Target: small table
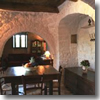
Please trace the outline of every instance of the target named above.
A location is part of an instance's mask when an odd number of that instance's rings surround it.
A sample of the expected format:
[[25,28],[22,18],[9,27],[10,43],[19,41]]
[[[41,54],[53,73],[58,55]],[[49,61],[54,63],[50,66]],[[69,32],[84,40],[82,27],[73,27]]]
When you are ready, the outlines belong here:
[[52,80],[57,79],[57,78],[60,73],[54,68],[50,65],[40,65],[36,67],[32,67],[28,70],[26,69],[22,66],[13,67],[9,67],[5,72],[6,73],[2,76],[5,80],[5,83],[11,83],[12,89],[12,95],[16,95],[15,88],[16,85],[21,84],[22,84],[21,76],[23,75],[28,76],[26,75],[30,76],[41,75],[46,75],[44,76],[48,75],[47,76],[49,75],[51,80],[50,81],[50,89],[49,94],[52,95],[53,93],[53,87]]

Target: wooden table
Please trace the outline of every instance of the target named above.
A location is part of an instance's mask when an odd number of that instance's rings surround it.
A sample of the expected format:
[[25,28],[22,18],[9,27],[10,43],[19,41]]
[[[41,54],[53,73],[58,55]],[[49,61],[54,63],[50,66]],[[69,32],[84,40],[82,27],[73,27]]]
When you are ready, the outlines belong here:
[[6,70],[4,76],[3,74],[3,78],[4,78],[6,83],[11,83],[12,89],[12,95],[15,95],[16,94],[15,90],[15,86],[18,84],[22,84],[21,77],[23,75],[27,76],[28,74],[28,76],[43,75],[44,73],[45,77],[47,75],[48,76],[49,74],[50,78],[50,89],[49,94],[52,95],[53,93],[53,88],[52,81],[53,79],[57,79],[57,78],[60,73],[54,68],[50,65],[42,65],[44,66],[41,65],[40,67],[40,65],[36,67],[32,67],[31,66],[30,71],[26,71],[28,70],[23,67],[24,66],[10,67]]

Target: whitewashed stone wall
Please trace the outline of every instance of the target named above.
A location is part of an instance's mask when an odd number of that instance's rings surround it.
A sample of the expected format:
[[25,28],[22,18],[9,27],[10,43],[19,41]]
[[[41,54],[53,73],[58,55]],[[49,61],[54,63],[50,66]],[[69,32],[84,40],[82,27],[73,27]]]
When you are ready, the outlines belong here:
[[[89,60],[90,64],[90,69],[91,67],[94,71],[95,69],[95,41],[90,41],[90,37],[89,34],[94,33],[95,33],[95,27],[85,28],[81,28],[88,25],[87,23],[88,19],[88,17],[87,17],[81,22],[80,27],[78,34],[78,64],[80,67],[80,62],[83,60]],[[89,31],[90,30],[92,31]]]
[[[2,56],[3,49],[5,44],[10,37],[15,34],[21,32],[29,32],[34,33],[42,37],[48,43],[50,50],[54,57],[54,67],[58,69],[59,64],[66,65],[67,63],[69,67],[71,65],[77,65],[77,55],[76,57],[77,51],[77,46],[75,45],[71,45],[70,42],[70,35],[75,33],[74,32],[78,33],[77,32],[77,28],[79,28],[74,26],[78,26],[78,23],[69,29],[69,25],[73,25],[71,23],[72,20],[69,20],[69,24],[65,27],[65,29],[60,26],[63,26],[59,24],[61,23],[60,21],[66,16],[70,14],[78,13],[90,15],[93,15],[93,19],[95,19],[95,11],[92,10],[93,8],[86,4],[82,1],[78,0],[80,1],[76,2],[67,1],[59,7],[60,13],[56,14],[52,13],[32,12],[15,12],[11,11],[7,12],[8,11],[1,11],[0,9],[0,56]],[[76,56],[75,61],[71,61],[73,58],[72,55]],[[90,10],[94,11],[92,12],[88,12]],[[59,39],[61,39],[60,43],[59,44]],[[59,50],[60,47],[62,47],[63,48]],[[61,41],[65,41],[66,42],[61,42]],[[87,7],[88,7],[88,11],[87,11]],[[65,32],[62,31],[65,30]],[[60,64],[59,62],[60,59]],[[58,29],[59,27],[59,31]],[[70,58],[71,56],[72,58]],[[73,62],[73,64],[71,63]],[[74,17],[73,18],[74,20]],[[74,31],[71,31],[72,30]],[[66,34],[68,35],[65,35]],[[60,37],[62,38],[59,38]]]
[[89,33],[88,30],[83,30],[85,31],[81,30],[80,29],[79,36],[78,49],[78,63],[80,67],[80,62],[83,60],[89,60],[90,63],[90,67],[95,70],[95,41],[90,41]]
[[[77,4],[78,5],[76,6],[75,6],[76,4],[74,4],[67,7],[69,7],[68,11],[66,12],[70,13],[60,21],[59,28],[59,53],[60,63],[62,66],[67,67],[80,66],[80,61],[83,59],[79,59],[81,58],[79,57],[83,58],[85,59],[83,55],[82,56],[80,52],[80,56],[79,55],[78,45],[80,45],[81,45],[81,43],[79,44],[80,40],[79,41],[80,36],[79,38],[78,33],[80,26],[81,21],[89,15],[91,16],[91,14],[94,20],[95,18],[95,11],[90,9],[92,9],[90,6],[90,8],[86,5],[83,3],[83,4],[85,8],[84,9],[80,8],[83,7],[80,2],[80,5],[78,1]],[[77,44],[75,44],[71,43],[71,34],[77,34]],[[92,56],[90,55],[88,55],[88,58],[90,58],[92,59],[90,62],[92,65],[93,66],[95,67],[95,60],[90,57]],[[73,9],[73,14],[69,9],[70,9],[70,6],[72,11]],[[95,52],[90,53],[93,55],[95,55]],[[91,48],[94,48],[94,45],[92,45],[93,47]],[[83,47],[86,48],[87,48],[87,46]],[[75,9],[74,6],[77,7]],[[81,13],[84,12],[84,14]],[[85,53],[86,55],[86,52]]]
[[79,26],[79,24],[81,20],[82,17],[83,19],[85,15],[79,14],[79,13],[77,14],[71,14],[67,16],[62,20],[61,21],[59,28],[59,45],[60,43],[59,47],[60,53],[60,59],[61,57],[60,61],[61,65],[63,65],[65,67],[69,67],[78,66],[78,58],[77,54],[78,56],[77,51],[77,43],[71,43],[71,35],[76,34],[77,34],[77,30]]

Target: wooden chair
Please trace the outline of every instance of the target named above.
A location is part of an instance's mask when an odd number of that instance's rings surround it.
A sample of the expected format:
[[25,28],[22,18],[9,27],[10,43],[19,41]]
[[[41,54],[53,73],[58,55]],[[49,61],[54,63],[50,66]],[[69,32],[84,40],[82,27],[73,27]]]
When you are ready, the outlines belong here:
[[[62,71],[62,66],[59,66],[59,68],[60,76],[58,80],[53,80],[53,87],[54,91],[53,89],[54,92],[58,92],[59,96],[61,94],[60,91],[61,91],[60,88],[61,81]],[[57,90],[54,89],[58,88],[57,89]]]
[[[43,81],[43,76],[26,76],[22,75],[22,82],[24,91],[24,95],[42,95]],[[32,87],[27,87],[29,86],[32,85]],[[28,86],[27,86],[27,85],[28,85]]]
[[[57,80],[53,80],[53,92],[58,92],[59,96],[61,94],[60,90],[61,92],[60,88],[61,80],[62,71],[62,67],[60,65],[59,68],[60,75],[59,75]],[[45,88],[48,88],[44,90],[47,90],[49,89],[49,86],[48,81],[45,85]]]
[[[0,91],[1,95],[7,95],[11,95],[12,87],[11,88],[11,83],[5,83],[5,79],[1,77],[3,76],[2,75],[6,72],[5,71],[4,69],[0,69],[0,74],[1,72],[0,77]],[[16,85],[16,93],[18,94],[18,91],[20,93],[18,90],[17,92],[18,88],[18,85]],[[7,94],[7,92],[11,92],[9,93]]]
[[[10,83],[5,84],[2,82],[0,82],[1,95],[6,95],[7,90],[8,91],[11,91],[12,90],[11,85]],[[0,80],[1,80],[1,79],[0,78]]]
[[4,78],[2,78],[2,74],[4,74],[4,70],[1,69],[0,72],[1,72],[0,79],[0,89],[1,95],[6,95],[7,90],[8,91],[11,91],[12,90],[11,85],[10,83],[5,83]]

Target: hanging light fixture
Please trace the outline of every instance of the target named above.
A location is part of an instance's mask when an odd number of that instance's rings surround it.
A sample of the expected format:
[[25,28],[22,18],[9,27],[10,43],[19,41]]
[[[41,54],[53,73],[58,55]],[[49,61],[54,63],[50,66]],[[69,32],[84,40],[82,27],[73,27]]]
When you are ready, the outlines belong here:
[[91,19],[89,19],[88,22],[89,24],[87,25],[91,26]]
[[91,33],[93,34],[89,34],[90,38],[90,41],[95,41],[95,33]]
[[93,20],[89,18],[88,23],[88,25],[81,28],[88,29],[89,33],[90,41],[95,41],[95,24]]
[[[95,31],[92,30],[91,32],[91,29],[89,30],[90,32],[89,31],[90,41],[95,41]],[[93,28],[94,25],[95,27],[95,25],[93,20],[89,19],[88,22],[88,27],[89,25],[91,28],[91,24]]]

